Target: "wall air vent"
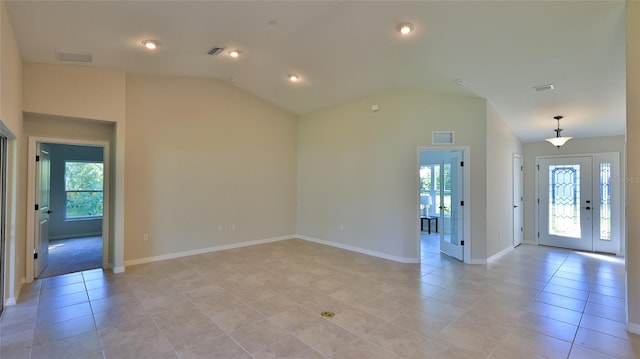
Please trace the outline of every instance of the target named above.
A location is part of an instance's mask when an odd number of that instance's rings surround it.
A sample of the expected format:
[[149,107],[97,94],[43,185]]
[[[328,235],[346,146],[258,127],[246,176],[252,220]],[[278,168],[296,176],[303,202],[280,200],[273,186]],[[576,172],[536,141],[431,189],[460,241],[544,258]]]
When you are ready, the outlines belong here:
[[208,53],[209,55],[214,56],[215,56],[221,53],[224,49],[225,48],[217,47],[213,47]]
[[92,63],[92,53],[78,53],[64,52],[60,52],[56,51],[55,55],[56,61],[71,62],[75,62]]
[[450,145],[454,144],[454,132],[450,131],[436,131],[432,132],[432,144],[437,145]]

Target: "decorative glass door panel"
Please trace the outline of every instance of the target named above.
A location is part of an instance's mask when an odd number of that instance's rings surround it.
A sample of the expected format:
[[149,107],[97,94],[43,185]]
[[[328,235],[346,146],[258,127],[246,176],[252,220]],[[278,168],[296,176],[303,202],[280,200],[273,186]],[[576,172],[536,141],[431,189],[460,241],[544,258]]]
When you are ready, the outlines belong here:
[[540,225],[539,242],[542,244],[584,250],[593,250],[592,239],[593,218],[592,183],[592,166],[591,157],[573,157],[569,158],[549,158],[539,160],[539,211]]

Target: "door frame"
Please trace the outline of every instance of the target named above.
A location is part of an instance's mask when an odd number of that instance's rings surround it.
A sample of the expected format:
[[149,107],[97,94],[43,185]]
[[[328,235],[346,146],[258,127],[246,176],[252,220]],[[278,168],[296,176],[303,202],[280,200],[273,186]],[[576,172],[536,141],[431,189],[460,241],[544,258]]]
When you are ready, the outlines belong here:
[[8,137],[4,135],[0,128],[0,318],[5,309],[5,300],[6,284],[5,280],[7,277],[6,273],[9,271],[8,258],[6,252],[7,244],[6,231],[7,209],[7,197],[8,167],[7,162],[8,158],[7,154],[8,148]]
[[28,137],[27,186],[27,217],[26,240],[26,268],[25,279],[27,283],[31,283],[35,278],[33,253],[35,242],[35,219],[34,210],[36,202],[36,182],[36,143],[43,143],[102,147],[103,151],[104,180],[103,183],[103,207],[102,230],[103,245],[102,268],[107,269],[111,267],[110,258],[109,254],[112,243],[110,232],[111,223],[110,212],[111,205],[110,200],[111,187],[110,186],[111,165],[110,154],[110,142],[88,140],[68,139],[30,136]]
[[[538,171],[539,159],[565,158],[578,157],[583,157],[587,156],[592,158],[592,167],[594,159],[596,160],[601,156],[615,156],[614,165],[618,167],[612,174],[611,183],[618,182],[617,186],[611,190],[617,192],[619,202],[616,206],[612,207],[612,213],[617,213],[617,217],[615,221],[612,220],[612,234],[617,234],[619,239],[617,248],[615,250],[615,256],[622,256],[624,253],[624,248],[626,244],[626,239],[624,227],[625,215],[623,208],[626,206],[624,183],[622,176],[624,172],[622,161],[623,152],[596,152],[571,154],[535,156],[535,165],[534,170],[535,176],[535,181],[534,196],[536,199],[534,214],[534,223],[535,229],[534,236],[536,245],[540,245],[538,233],[540,233],[539,204],[537,200],[539,195],[539,173]],[[593,182],[592,189],[595,185]],[[595,173],[593,175],[595,179]]]
[[[516,244],[516,209],[513,210],[513,236],[514,234],[513,243],[512,242],[514,248],[524,243],[524,203],[523,199],[524,195],[524,157],[520,154],[514,153],[512,159],[512,192],[513,206],[518,201],[520,209],[518,215],[520,218],[520,223],[521,227],[520,234],[521,239],[520,243]],[[519,179],[519,183],[521,199],[519,200],[516,199],[516,183]],[[518,170],[515,166],[515,161],[520,160],[520,169]],[[519,172],[519,177],[515,174]]]
[[[448,151],[455,150],[462,151],[464,164],[463,169],[463,195],[461,200],[468,204],[470,204],[470,150],[470,146],[439,145],[435,146],[418,146],[416,151],[417,155],[416,163],[416,181],[414,197],[415,201],[415,217],[416,231],[415,233],[418,258],[421,262],[421,243],[420,218],[419,214],[420,204],[420,191],[419,187],[420,179],[420,168],[421,164],[420,157],[422,151]],[[472,239],[470,235],[470,205],[464,205],[463,208],[463,216],[462,235],[465,242],[463,250],[463,255],[464,263],[471,264],[471,257]]]

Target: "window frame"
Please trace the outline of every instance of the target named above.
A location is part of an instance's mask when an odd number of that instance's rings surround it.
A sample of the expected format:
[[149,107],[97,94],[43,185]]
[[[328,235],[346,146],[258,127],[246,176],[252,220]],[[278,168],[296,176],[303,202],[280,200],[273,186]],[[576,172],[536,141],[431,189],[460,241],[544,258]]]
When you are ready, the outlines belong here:
[[[64,163],[64,204],[64,221],[76,221],[95,220],[102,219],[104,215],[104,161],[92,160],[65,160]],[[70,163],[98,164],[102,165],[102,189],[98,190],[94,189],[87,190],[83,189],[79,190],[67,190],[67,164]],[[69,217],[68,210],[68,193],[101,193],[102,195],[101,204],[102,210],[100,215],[89,216],[85,216]]]

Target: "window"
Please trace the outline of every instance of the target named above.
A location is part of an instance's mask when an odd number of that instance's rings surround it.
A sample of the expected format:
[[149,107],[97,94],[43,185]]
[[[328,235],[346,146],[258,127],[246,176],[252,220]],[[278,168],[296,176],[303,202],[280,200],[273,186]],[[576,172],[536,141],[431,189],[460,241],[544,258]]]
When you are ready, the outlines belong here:
[[65,219],[77,219],[102,217],[103,211],[103,162],[91,162],[65,161],[65,168],[66,215],[65,213]]
[[600,239],[602,240],[611,241],[611,182],[612,163],[600,163]]

